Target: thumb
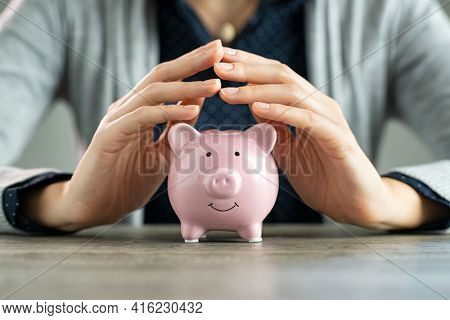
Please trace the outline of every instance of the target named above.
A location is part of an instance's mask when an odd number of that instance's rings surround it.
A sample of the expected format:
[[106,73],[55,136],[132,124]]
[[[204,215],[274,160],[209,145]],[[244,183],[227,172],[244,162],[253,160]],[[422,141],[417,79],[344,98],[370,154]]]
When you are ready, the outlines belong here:
[[[168,121],[166,126],[159,138],[158,141],[167,142],[166,136],[171,127],[176,124],[181,122],[186,123],[193,126],[196,122],[198,119],[198,114],[197,116],[190,120],[184,121],[178,121],[172,120],[174,121]],[[205,100],[204,98],[198,98],[194,99],[188,99],[178,102],[177,105],[198,105],[200,108],[199,113],[200,113]]]

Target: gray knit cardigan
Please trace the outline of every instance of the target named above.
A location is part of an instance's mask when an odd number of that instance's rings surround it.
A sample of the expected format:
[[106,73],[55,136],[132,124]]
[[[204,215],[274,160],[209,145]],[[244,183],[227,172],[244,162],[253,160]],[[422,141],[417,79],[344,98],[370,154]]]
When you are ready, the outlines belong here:
[[[437,2],[421,0],[307,0],[306,21],[307,54],[309,81],[339,102],[351,127],[364,151],[373,159],[376,155],[382,129],[388,117],[399,117],[424,139],[439,161],[415,166],[392,169],[420,180],[445,199],[450,200],[450,25],[447,17]],[[24,170],[7,166],[15,160],[56,98],[64,98],[73,109],[79,134],[84,145],[88,144],[100,120],[111,103],[129,90],[158,63],[159,56],[157,24],[153,0],[13,0],[0,16],[0,167],[0,195],[6,187],[52,169]],[[11,230],[11,226],[7,223],[0,204],[0,231]]]

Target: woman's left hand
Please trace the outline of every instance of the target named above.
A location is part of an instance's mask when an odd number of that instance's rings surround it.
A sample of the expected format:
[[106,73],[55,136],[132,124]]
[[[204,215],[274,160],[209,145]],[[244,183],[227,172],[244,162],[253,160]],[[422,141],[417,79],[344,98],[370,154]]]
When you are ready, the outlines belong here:
[[[396,180],[381,177],[360,147],[348,124],[338,103],[316,88],[284,64],[242,51],[226,48],[224,57],[221,63],[216,63],[214,67],[216,73],[221,79],[248,83],[248,85],[237,88],[224,88],[220,90],[221,99],[230,104],[249,104],[252,112],[258,121],[270,122],[276,128],[279,138],[273,152],[275,159],[302,200],[315,210],[325,214],[338,222],[349,223],[367,227],[386,229],[413,228],[441,217],[440,207],[422,197],[409,186]],[[296,135],[291,134],[287,124],[296,128]]]

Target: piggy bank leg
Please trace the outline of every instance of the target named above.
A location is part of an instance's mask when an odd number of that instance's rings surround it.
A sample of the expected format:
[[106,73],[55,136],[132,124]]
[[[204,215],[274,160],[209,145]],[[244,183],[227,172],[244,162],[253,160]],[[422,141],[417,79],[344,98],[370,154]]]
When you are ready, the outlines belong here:
[[199,239],[205,232],[204,228],[200,227],[200,226],[183,223],[181,225],[181,230],[182,236],[184,239],[186,243],[195,243],[199,241]]
[[260,224],[255,224],[248,226],[242,228],[237,231],[240,237],[246,240],[251,243],[256,242],[261,242],[262,240],[262,223],[258,223]]

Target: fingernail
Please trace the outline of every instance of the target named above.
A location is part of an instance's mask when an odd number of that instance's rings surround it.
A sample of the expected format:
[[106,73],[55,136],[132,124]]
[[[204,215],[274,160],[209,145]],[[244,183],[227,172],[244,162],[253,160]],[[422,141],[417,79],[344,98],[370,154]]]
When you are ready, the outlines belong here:
[[208,47],[206,51],[203,53],[208,54],[212,52],[215,52],[221,47],[211,46],[213,47]]
[[206,86],[216,85],[221,82],[220,81],[219,79],[208,79],[210,80],[203,81],[202,84]]
[[215,40],[214,40],[208,43],[205,47],[209,47],[219,44],[221,44],[221,40],[219,39]]
[[233,64],[227,63],[216,63],[216,66],[220,69],[224,70],[225,71],[229,71],[233,70],[234,66]]
[[239,92],[239,88],[231,87],[227,88],[220,89],[222,90],[220,91],[224,94],[229,95],[234,95],[238,93]]
[[183,108],[187,110],[195,110],[199,107],[196,105],[184,105]]
[[235,55],[237,54],[237,50],[229,48],[224,48],[224,51],[226,55]]
[[254,107],[258,109],[264,110],[268,110],[270,109],[270,105],[266,103],[256,102],[255,104],[254,102]]

